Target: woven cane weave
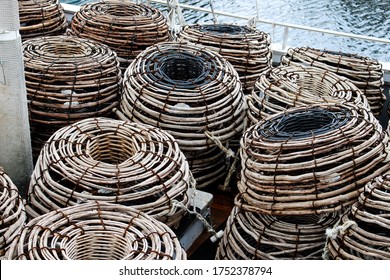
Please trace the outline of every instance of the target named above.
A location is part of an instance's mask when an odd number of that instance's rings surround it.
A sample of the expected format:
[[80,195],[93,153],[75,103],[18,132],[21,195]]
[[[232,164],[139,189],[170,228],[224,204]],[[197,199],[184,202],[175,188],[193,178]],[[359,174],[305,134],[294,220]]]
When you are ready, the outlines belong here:
[[31,134],[34,158],[38,157],[41,147],[55,131],[62,127],[83,119],[92,117],[109,116],[112,109],[118,105],[122,79],[117,56],[107,46],[88,40],[75,37],[59,36],[31,39],[23,42],[23,47],[27,96],[29,103],[29,109]]
[[29,188],[26,209],[29,216],[34,217],[63,207],[70,206],[89,200],[103,201],[132,206],[170,225],[177,225],[184,214],[184,210],[173,207],[173,202],[177,201],[188,206],[188,192],[190,180],[189,168],[184,156],[177,143],[171,135],[159,129],[144,125],[104,118],[96,118],[84,120],[58,130],[44,145],[33,172]]
[[190,42],[198,45],[205,46],[211,50],[220,54],[230,62],[238,72],[243,88],[245,94],[249,94],[253,87],[258,76],[264,71],[270,69],[272,62],[272,54],[269,47],[271,40],[269,34],[263,32],[249,27],[229,24],[216,24],[212,25],[199,25],[185,26],[179,34],[178,39],[184,42]]
[[273,114],[282,112],[289,108],[321,103],[337,103],[345,101],[351,102],[359,106],[369,109],[368,102],[366,98],[354,84],[347,79],[327,71],[317,68],[299,65],[295,66],[279,66],[267,71],[258,78],[251,95],[248,98],[248,116],[251,124],[255,124],[260,120],[267,118]]
[[186,260],[186,253],[182,248],[177,237],[169,227],[138,210],[126,206],[104,202],[95,202],[81,204],[49,212],[30,221],[23,229],[20,235],[13,243],[7,253],[7,258],[23,260]]
[[18,0],[19,5],[20,33],[23,40],[37,37],[59,35],[65,34],[68,25],[64,10],[58,0]]
[[255,212],[244,211],[240,206],[242,202],[236,197],[235,205],[228,219],[223,238],[219,244],[216,255],[216,260],[246,260],[250,259],[263,260],[278,260],[287,259],[291,260],[295,259],[306,260],[321,259],[323,250],[326,240],[325,232],[328,227],[332,227],[337,221],[339,216],[335,213],[317,215],[287,216],[281,217],[265,215]]
[[389,137],[372,113],[351,104],[320,104],[312,106],[293,108],[262,121],[248,129],[241,141],[241,179],[238,183],[238,187],[246,204],[243,209],[250,211],[252,206],[263,214],[272,215],[295,215],[318,214],[339,211],[344,207],[353,204],[366,183],[389,168],[388,142]]
[[[161,43],[147,49],[134,60],[125,73],[122,99],[120,105],[120,110],[124,117],[136,122],[148,124],[159,127],[171,133],[176,139],[191,165],[200,158],[207,160],[203,155],[211,153],[220,158],[215,161],[214,170],[219,170],[225,161],[225,156],[221,150],[215,155],[216,146],[214,142],[218,140],[222,145],[227,145],[242,134],[245,116],[245,102],[238,76],[232,65],[219,55],[199,46],[182,43]],[[214,176],[213,181],[200,182],[199,178],[204,172],[198,168],[197,170],[191,169],[200,189],[223,176],[224,172]],[[213,162],[209,162],[208,168],[212,167]]]
[[168,41],[169,38],[167,20],[158,9],[142,4],[138,4],[127,1],[109,1],[111,0],[92,3],[81,6],[80,10],[74,15],[70,24],[70,33],[79,37],[88,38],[108,45],[112,50],[116,52],[119,58],[123,72],[138,54],[148,47],[160,42]]
[[19,234],[25,224],[26,220],[25,208],[21,197],[19,191],[10,178],[4,171],[2,167],[0,167],[0,257],[4,256],[5,252],[12,242],[15,237]]
[[385,259],[390,260],[390,174],[377,177],[366,185],[358,200],[346,214],[341,217],[340,224],[333,228],[329,237],[327,249],[330,258],[335,259],[374,259],[378,260]]
[[383,92],[383,83],[384,85],[382,65],[377,60],[357,55],[337,52],[327,51],[304,47],[305,48],[295,48],[289,49],[286,55],[282,57],[281,64],[284,65],[292,65],[303,64],[318,67],[335,73],[351,80],[361,91],[367,97],[371,110],[375,116],[380,116],[384,102],[386,98]]

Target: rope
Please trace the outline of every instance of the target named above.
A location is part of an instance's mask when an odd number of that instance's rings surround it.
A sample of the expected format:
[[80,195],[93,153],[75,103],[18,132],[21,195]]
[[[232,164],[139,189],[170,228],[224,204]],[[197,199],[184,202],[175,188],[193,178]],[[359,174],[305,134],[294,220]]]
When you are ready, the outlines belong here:
[[257,19],[256,17],[252,17],[252,18],[248,20],[247,26],[251,28],[256,28],[257,23]]
[[[191,201],[190,205],[192,205],[193,210],[188,209],[188,207],[181,202],[176,200],[172,200],[171,208],[171,212],[173,215],[176,211],[178,207],[179,208],[195,216],[204,225],[208,232],[212,234],[212,236],[210,239],[213,243],[215,242],[223,236],[223,231],[216,232],[213,228],[211,224],[198,212],[196,212],[195,200],[196,196],[196,181],[191,171],[190,176],[190,187],[189,192],[191,193],[189,196],[190,201]],[[168,216],[170,215],[169,213]]]
[[180,4],[178,0],[167,0],[167,5],[168,11],[167,18],[169,29],[171,32],[172,36],[176,39],[176,35],[181,31],[181,27],[186,25],[186,22],[182,13],[182,10]]
[[327,228],[326,231],[326,240],[324,250],[322,257],[325,260],[329,259],[329,252],[327,246],[329,239],[331,239],[335,240],[339,234],[344,234],[347,229],[352,226],[357,224],[355,221],[349,220],[342,225],[341,226],[336,223],[336,225],[332,228]]
[[199,213],[198,212],[189,210],[184,204],[176,200],[173,200],[172,203],[172,208],[174,209],[179,208],[195,216],[198,220],[202,222],[208,232],[212,234],[212,237],[209,239],[214,243],[223,236],[223,231],[216,232],[210,223]]
[[212,134],[212,133],[208,131],[204,131],[205,135],[211,140],[225,153],[227,158],[231,158],[235,157],[235,153],[230,149],[226,148],[217,137]]
[[228,173],[226,177],[223,185],[219,188],[220,190],[226,192],[224,191],[229,191],[231,190],[230,185],[231,178],[235,172],[237,168],[237,164],[239,159],[238,153],[239,155],[239,149],[237,152],[237,155],[234,156],[234,160],[232,164],[229,169]]

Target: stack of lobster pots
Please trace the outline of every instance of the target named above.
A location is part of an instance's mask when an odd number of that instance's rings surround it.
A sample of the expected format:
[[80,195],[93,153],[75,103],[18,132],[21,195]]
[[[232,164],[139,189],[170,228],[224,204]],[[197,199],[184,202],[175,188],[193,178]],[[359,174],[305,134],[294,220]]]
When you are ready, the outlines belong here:
[[[122,1],[102,1],[84,6],[74,16],[70,26],[69,36],[45,33],[39,38],[26,37],[23,46],[28,101],[34,151],[35,166],[26,197],[23,201],[0,170],[0,181],[2,187],[1,228],[1,257],[8,259],[53,260],[110,260],[173,259],[182,260],[188,258],[174,231],[179,225],[189,206],[190,198],[194,193],[194,181],[186,158],[173,136],[157,127],[146,124],[114,119],[111,111],[118,106],[123,74],[129,63],[147,47],[168,40],[168,28],[165,18],[160,11],[146,5]],[[235,91],[240,92],[238,78],[233,76],[232,84]],[[47,16],[54,14],[42,6],[41,10]],[[44,1],[18,1],[33,5]],[[46,27],[56,24],[52,21],[41,24]],[[213,109],[225,108],[225,102]],[[224,84],[229,82],[222,79],[220,89]],[[232,98],[235,102],[233,106],[241,103]],[[31,17],[30,25],[36,18]],[[215,128],[210,124],[210,132]]]
[[[367,183],[389,170],[389,137],[373,114],[364,95],[349,80],[323,70],[299,65],[292,66],[279,66],[260,76],[248,102],[248,115],[251,125],[245,132],[241,140],[240,158],[241,166],[238,182],[239,192],[234,201],[235,205],[228,220],[223,237],[219,244],[215,259],[322,259],[328,239],[326,233],[340,222],[340,215],[354,204]],[[329,244],[329,251],[334,251],[334,242]]]

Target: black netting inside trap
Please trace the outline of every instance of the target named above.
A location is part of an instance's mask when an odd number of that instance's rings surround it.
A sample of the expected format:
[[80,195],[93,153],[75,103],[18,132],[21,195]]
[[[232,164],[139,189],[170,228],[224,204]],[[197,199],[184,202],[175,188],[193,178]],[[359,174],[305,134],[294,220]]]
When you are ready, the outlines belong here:
[[250,28],[246,26],[235,25],[225,24],[213,24],[211,25],[201,25],[197,26],[198,30],[204,32],[208,32],[218,34],[220,35],[223,34],[242,35],[247,34],[253,32],[253,29]]
[[277,116],[271,120],[263,122],[263,125],[258,127],[258,133],[270,140],[279,141],[313,137],[313,135],[318,136],[339,129],[353,119],[350,110],[341,108],[339,111],[332,111],[319,107],[317,108],[313,108],[309,110],[297,110],[296,112],[289,114],[282,114]]

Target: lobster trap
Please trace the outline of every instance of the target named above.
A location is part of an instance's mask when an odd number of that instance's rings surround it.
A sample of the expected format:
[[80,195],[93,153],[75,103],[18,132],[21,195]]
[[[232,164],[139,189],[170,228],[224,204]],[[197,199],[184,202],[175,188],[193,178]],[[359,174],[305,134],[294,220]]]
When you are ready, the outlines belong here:
[[188,192],[191,182],[191,176],[187,161],[178,144],[171,135],[157,128],[145,125],[105,118],[92,118],[83,120],[59,130],[48,140],[42,149],[31,178],[28,194],[26,209],[29,216],[34,218],[54,210],[88,201],[102,201],[131,206],[171,226],[176,226],[185,214],[185,209],[175,207],[175,202],[187,206],[189,202]]
[[48,37],[26,40],[23,44],[23,52],[31,134],[34,160],[36,160],[43,145],[55,131],[63,127],[83,119],[94,117],[110,116],[112,109],[118,106],[122,78],[116,54],[106,46],[89,40],[75,37],[59,36]]
[[182,43],[161,43],[147,49],[134,60],[125,73],[123,87],[123,94],[118,114],[120,118],[155,126],[167,131],[177,140],[191,167],[192,172],[197,182],[197,187],[202,188],[213,184],[226,176],[227,171],[226,156],[234,158],[234,152],[229,152],[230,145],[240,137],[244,128],[245,112],[245,102],[238,76],[232,65],[219,55],[203,47]]
[[70,34],[84,38],[92,39],[98,42],[105,44],[117,53],[122,69],[123,73],[134,58],[148,47],[158,43],[168,41],[169,37],[169,33],[167,21],[163,14],[157,9],[145,4],[138,4],[128,1],[117,1],[107,0],[83,5],[78,12],[75,13],[70,23]]
[[297,65],[302,64],[317,67],[337,74],[340,76],[347,78],[358,87],[368,100],[372,112],[377,117],[381,114],[383,105],[386,98],[383,92],[384,90],[383,85],[384,85],[382,65],[377,60],[354,54],[330,51],[331,50],[322,50],[306,47],[300,48],[290,48],[281,60],[281,65]]

